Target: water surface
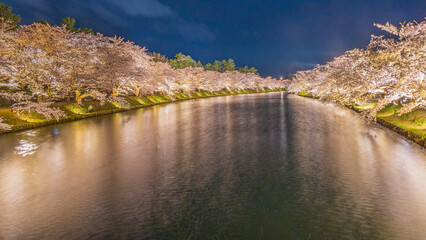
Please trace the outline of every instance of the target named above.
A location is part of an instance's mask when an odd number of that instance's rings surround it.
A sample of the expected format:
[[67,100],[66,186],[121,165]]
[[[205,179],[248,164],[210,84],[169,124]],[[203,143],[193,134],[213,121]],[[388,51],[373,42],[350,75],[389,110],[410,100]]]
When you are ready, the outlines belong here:
[[396,239],[426,239],[426,151],[396,134],[359,118],[351,111],[323,104],[315,100],[279,93],[271,93],[210,98],[175,103],[0,136],[0,239]]

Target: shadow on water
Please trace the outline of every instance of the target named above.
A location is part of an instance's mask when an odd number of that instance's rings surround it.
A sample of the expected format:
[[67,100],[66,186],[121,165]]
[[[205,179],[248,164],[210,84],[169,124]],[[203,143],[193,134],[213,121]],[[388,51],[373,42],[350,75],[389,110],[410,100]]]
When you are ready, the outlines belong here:
[[323,104],[314,100],[281,93],[263,94],[230,96],[175,103],[37,129],[0,137],[0,239],[259,239],[424,239],[426,234],[426,151],[376,124],[369,124],[350,111]]

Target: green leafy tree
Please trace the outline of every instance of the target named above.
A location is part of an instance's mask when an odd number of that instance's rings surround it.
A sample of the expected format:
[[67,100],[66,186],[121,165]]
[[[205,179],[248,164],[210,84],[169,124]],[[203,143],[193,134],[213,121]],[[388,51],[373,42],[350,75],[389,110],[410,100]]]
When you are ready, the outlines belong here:
[[87,27],[82,29],[80,28],[75,28],[76,20],[75,18],[67,17],[66,17],[62,19],[62,25],[64,25],[66,29],[72,32],[82,32],[87,34],[91,34],[93,35],[95,34],[93,30],[91,28],[87,28]]
[[205,70],[213,70],[213,65],[211,63],[207,63],[204,67]]
[[95,34],[93,30],[90,28],[84,27],[86,28],[84,28],[81,30],[80,31],[87,34],[91,34],[94,35]]
[[237,68],[238,71],[242,73],[253,73],[257,75],[259,75],[258,70],[255,68],[254,67],[250,68],[247,66],[243,67],[241,67]]
[[[181,53],[176,54],[174,59],[169,60],[169,64],[176,69],[181,69],[189,67],[200,67],[204,68],[204,70],[221,72],[222,73],[228,71],[238,71],[242,73],[253,73],[259,75],[258,71],[255,67],[249,68],[247,65],[243,68],[237,67],[233,59],[223,60],[221,61],[217,60],[212,63],[208,63],[204,66],[200,61],[196,61],[189,55],[185,55]],[[158,59],[162,59],[161,56],[157,56],[154,52],[151,56],[152,56],[154,61],[161,61]]]
[[238,71],[242,73],[253,73],[257,75],[259,75],[257,69],[253,67],[249,68],[248,66],[242,67],[237,67],[234,60],[232,59],[227,59],[229,60],[224,60],[220,61],[216,60],[213,64],[211,63],[207,63],[204,67],[205,70],[215,71],[219,72],[234,71]]
[[225,71],[234,71],[236,70],[236,66],[234,60],[232,59],[228,59],[228,60],[225,65]]
[[213,64],[212,69],[212,70],[220,72],[224,72],[223,69],[223,62],[221,61],[216,60]]
[[21,20],[20,16],[15,14],[12,14],[12,7],[7,6],[4,4],[0,3],[0,27],[7,29],[5,30],[10,30],[18,28],[19,26],[18,24]]
[[252,67],[248,70],[249,73],[253,73],[259,75],[258,70],[256,68]]
[[238,70],[239,72],[244,73],[248,73],[249,71],[249,70],[248,66],[244,66],[246,67],[239,67]]
[[219,72],[225,72],[226,70],[226,69],[228,62],[226,60],[222,60],[221,63],[221,71]]
[[181,53],[179,53],[175,55],[175,58],[170,60],[169,63],[173,68],[177,69],[181,69],[189,67],[195,67],[197,66],[197,62],[195,60],[194,61],[190,55],[185,55]]
[[76,22],[76,18],[66,17],[62,19],[62,25],[64,25],[66,29],[72,32],[76,32],[77,30],[74,26]]
[[50,25],[46,20],[42,19],[37,22],[44,25]]

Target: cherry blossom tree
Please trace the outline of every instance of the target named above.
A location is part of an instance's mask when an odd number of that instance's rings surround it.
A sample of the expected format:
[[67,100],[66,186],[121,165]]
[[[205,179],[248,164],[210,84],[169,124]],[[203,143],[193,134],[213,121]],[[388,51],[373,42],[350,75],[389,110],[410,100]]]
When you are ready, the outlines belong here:
[[0,117],[0,130],[11,130],[12,128],[13,127],[5,123],[3,123],[4,119]]
[[[101,34],[88,34],[72,31],[64,26],[53,26],[48,24],[36,23],[15,28],[7,27],[11,24],[0,18],[0,97],[10,101],[12,111],[21,116],[35,112],[47,119],[59,119],[66,116],[64,112],[54,105],[58,102],[72,101],[76,105],[83,106],[86,99],[98,101],[102,104],[109,102],[117,107],[130,108],[127,97],[139,97],[157,94],[164,94],[172,98],[180,92],[191,93],[198,91],[237,91],[247,89],[255,89],[260,90],[286,87],[285,83],[272,78],[262,78],[254,73],[244,73],[236,71],[235,67],[224,72],[212,71],[196,66],[175,69],[167,62],[155,61],[147,54],[146,49],[119,37],[108,37]],[[8,125],[0,121],[0,129],[10,129]]]
[[426,21],[419,23],[413,22],[402,24],[399,28],[389,23],[384,25],[376,24],[377,27],[395,36],[387,39],[383,36],[372,36],[370,43],[365,49],[355,49],[347,52],[324,65],[318,65],[314,69],[298,72],[289,87],[292,92],[306,92],[323,100],[343,104],[354,104],[363,105],[373,101],[375,105],[365,111],[367,117],[374,120],[377,113],[389,104],[401,104],[402,99],[410,102],[402,104],[402,108],[398,110],[398,114],[407,113],[419,108],[426,109]]

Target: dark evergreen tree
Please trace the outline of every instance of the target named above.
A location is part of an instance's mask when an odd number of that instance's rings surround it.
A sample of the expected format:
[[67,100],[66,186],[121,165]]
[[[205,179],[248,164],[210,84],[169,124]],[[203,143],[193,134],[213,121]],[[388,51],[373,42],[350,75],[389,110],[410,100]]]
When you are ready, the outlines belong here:
[[187,55],[187,56],[181,53],[179,53],[175,55],[175,58],[170,60],[169,63],[173,68],[177,69],[181,69],[189,67],[195,67],[197,66],[197,62],[195,60],[194,61],[190,55]]
[[77,29],[74,26],[76,22],[76,18],[66,17],[62,19],[62,25],[64,25],[66,29],[72,32],[76,32]]
[[62,25],[64,25],[66,29],[72,32],[82,32],[87,34],[91,34],[93,35],[95,34],[93,30],[91,28],[87,28],[87,27],[82,29],[80,28],[75,28],[76,20],[75,18],[67,17],[66,17],[62,19]]
[[50,25],[46,20],[42,19],[37,22],[44,25]]
[[0,3],[0,27],[4,27],[5,29],[10,30],[18,28],[19,26],[18,24],[21,20],[20,16],[12,13],[12,7],[8,6],[7,6],[4,4]]

